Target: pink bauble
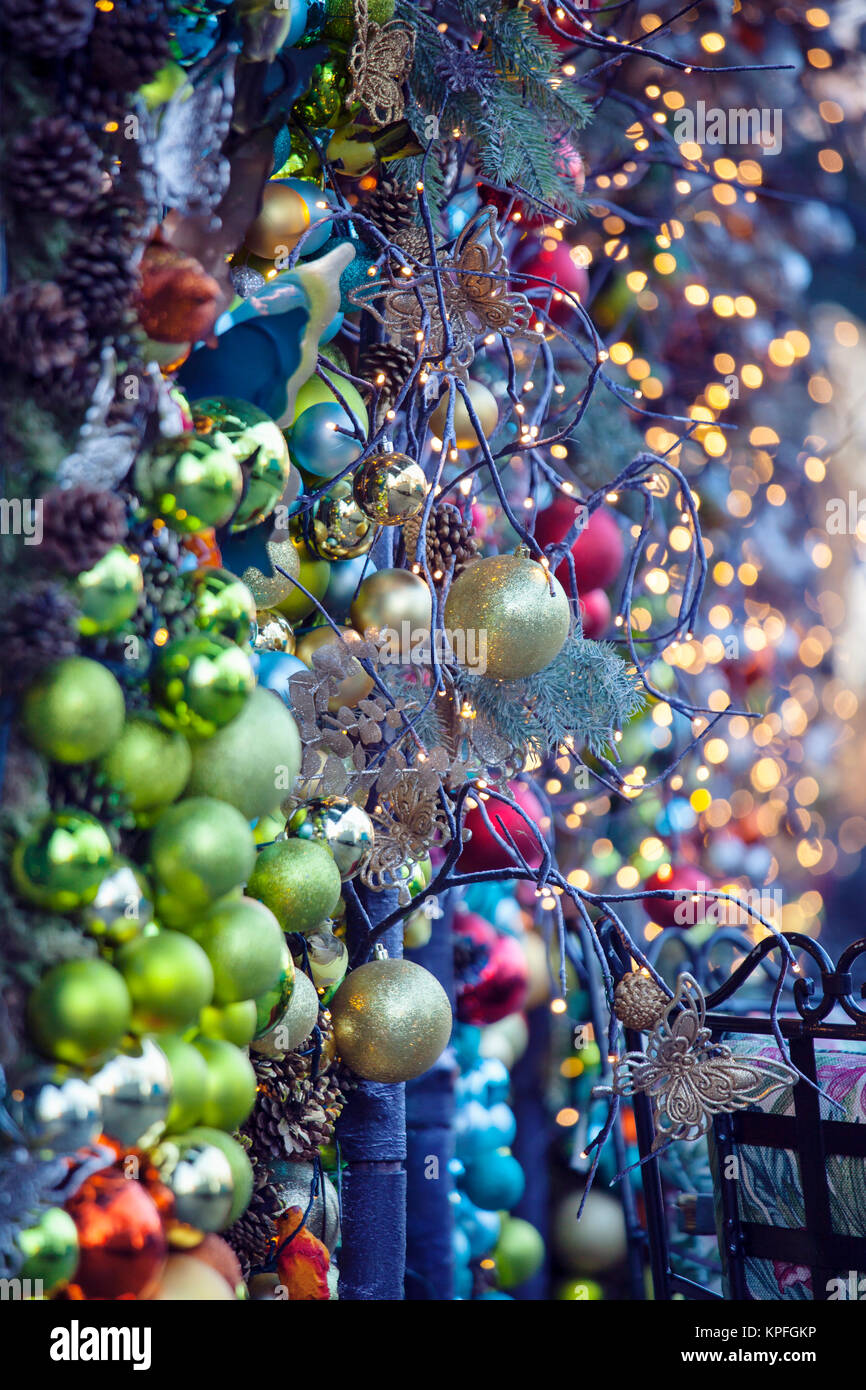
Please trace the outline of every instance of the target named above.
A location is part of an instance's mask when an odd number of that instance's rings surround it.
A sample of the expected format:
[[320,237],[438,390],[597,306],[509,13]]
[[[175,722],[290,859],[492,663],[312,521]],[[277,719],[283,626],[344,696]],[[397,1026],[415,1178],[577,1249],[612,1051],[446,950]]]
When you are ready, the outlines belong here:
[[[481,811],[474,805],[465,815],[464,825],[472,831],[472,838],[464,845],[457,867],[460,872],[517,867],[510,850],[499,845],[484,822]],[[510,806],[491,796],[485,803],[485,810],[497,832],[504,837],[503,828],[508,832],[531,868],[537,868],[542,862],[543,854],[537,839],[521,816]],[[523,783],[511,782],[509,788],[510,794],[532,823],[544,832],[547,820],[543,807],[534,792]]]
[[[613,515],[609,510],[602,508],[594,511],[572,545],[577,586],[580,596],[594,589],[604,589],[618,577],[623,567],[625,553],[622,533]],[[571,500],[560,496],[538,517],[535,534],[538,541],[545,548],[562,540],[570,528],[577,514],[578,505]],[[565,557],[555,572],[567,593],[571,590],[568,562]]]
[[556,244],[552,250],[541,249],[521,260],[518,266],[521,275],[529,277],[529,283],[522,286],[524,290],[535,288],[536,292],[532,297],[532,302],[540,307],[545,305],[546,300],[539,290],[547,287],[537,282],[554,282],[556,287],[551,296],[549,315],[553,322],[574,331],[579,324],[577,307],[564,292],[577,297],[581,304],[586,304],[589,294],[589,279],[586,268],[578,262],[578,252],[568,243],[563,241]]
[[583,631],[583,636],[588,639],[598,639],[607,631],[612,615],[611,604],[604,589],[593,589],[580,596],[579,601]]
[[453,930],[457,979],[457,1017],[462,1022],[482,1026],[493,1023],[523,1009],[527,997],[529,978],[527,958],[518,940],[510,935],[500,933],[486,920],[475,913],[463,912],[455,915]]

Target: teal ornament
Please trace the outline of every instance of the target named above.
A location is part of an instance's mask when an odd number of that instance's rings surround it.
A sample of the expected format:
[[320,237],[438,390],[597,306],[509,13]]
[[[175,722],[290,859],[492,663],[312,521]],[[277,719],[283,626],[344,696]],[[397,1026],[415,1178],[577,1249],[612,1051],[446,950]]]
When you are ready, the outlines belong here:
[[[283,428],[292,423],[295,398],[301,386],[314,374],[321,336],[340,309],[340,276],[354,254],[353,246],[343,242],[322,256],[276,275],[219,318],[214,327],[217,347],[197,347],[178,373],[178,382],[190,399],[206,396],[239,397],[261,408]],[[323,229],[326,239],[332,223],[328,220]],[[305,242],[304,255],[312,248]]]
[[340,625],[348,620],[350,608],[361,580],[376,571],[376,566],[365,554],[351,559],[331,563],[328,584],[324,597],[323,603],[332,619]]
[[352,302],[349,296],[362,285],[369,284],[371,278],[368,271],[376,265],[375,260],[368,257],[358,251],[356,243],[350,241],[345,244],[355,247],[355,255],[340,276],[340,290],[341,294],[340,307],[343,314],[358,313],[358,305]]
[[363,445],[352,433],[346,434],[341,431],[354,429],[352,419],[339,403],[325,401],[310,406],[299,415],[288,436],[292,458],[302,469],[318,478],[333,478],[360,457]]
[[519,1161],[505,1149],[498,1149],[485,1155],[481,1160],[468,1164],[462,1182],[463,1189],[474,1204],[487,1211],[511,1211],[519,1203],[525,1188],[525,1176]]
[[301,672],[308,672],[309,668],[298,658],[292,654],[276,652],[258,652],[257,678],[259,685],[278,694],[285,703],[291,704],[289,681],[294,674]]

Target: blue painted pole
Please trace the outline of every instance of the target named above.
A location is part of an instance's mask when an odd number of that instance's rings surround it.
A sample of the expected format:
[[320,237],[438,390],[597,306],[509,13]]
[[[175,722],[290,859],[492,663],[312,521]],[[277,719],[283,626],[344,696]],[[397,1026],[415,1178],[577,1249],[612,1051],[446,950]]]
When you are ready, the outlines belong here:
[[[413,1301],[450,1301],[454,1299],[453,1208],[451,1197],[455,1183],[449,1165],[454,1156],[454,1129],[456,1060],[449,1045],[433,1068],[407,1085],[407,1247],[406,1298]],[[434,920],[430,943],[407,954],[415,961],[432,972],[441,983],[454,1007],[453,945],[451,935],[451,910],[446,898],[444,915]]]
[[[342,1241],[339,1259],[339,1299],[346,1301],[396,1301],[403,1300],[406,1238],[406,1143],[405,1084],[389,1085],[361,1080],[352,1094],[336,1125],[341,1159],[347,1162],[341,1181],[342,1209]],[[365,894],[363,904],[374,927],[396,907],[395,893]],[[351,956],[365,938],[365,925],[350,900],[347,916],[348,945]],[[402,956],[402,924],[387,931],[381,941],[391,958]]]

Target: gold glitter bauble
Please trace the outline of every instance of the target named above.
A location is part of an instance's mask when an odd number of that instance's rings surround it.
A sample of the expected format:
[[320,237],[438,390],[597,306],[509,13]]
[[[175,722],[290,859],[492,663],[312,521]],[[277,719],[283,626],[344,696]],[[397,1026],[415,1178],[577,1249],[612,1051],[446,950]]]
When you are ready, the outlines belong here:
[[390,958],[370,962],[351,972],[331,1001],[330,1007],[337,1050],[344,1063],[363,1079],[386,1083],[400,1083],[421,1075],[435,1063],[448,1043],[452,1026],[451,1008],[445,990],[429,971],[410,961]]
[[383,569],[367,577],[360,586],[350,610],[351,622],[362,635],[368,628],[380,633],[393,631],[401,635],[403,623],[408,623],[410,632],[420,630],[429,632],[432,616],[432,602],[430,590],[423,578],[405,569]]
[[[351,659],[351,674],[341,681],[336,694],[328,700],[329,712],[335,713],[343,706],[353,707],[369,696],[373,689],[374,681],[358,661]],[[328,624],[310,630],[297,640],[295,655],[312,669],[314,652],[325,645],[336,644],[341,640]],[[345,628],[340,630],[343,638],[349,645],[360,641],[358,634],[351,629]]]
[[285,183],[267,182],[262,191],[262,207],[257,217],[247,231],[244,246],[255,255],[271,260],[291,252],[304,232],[309,228],[311,221],[310,208],[302,195]]
[[[297,578],[302,580],[301,569],[301,558],[296,547],[289,538],[271,540],[265,543],[265,550],[269,568],[267,576],[260,568],[251,565],[243,570],[241,578],[252,593],[257,609],[270,609],[292,598],[292,594],[301,594],[291,579]],[[285,578],[286,574],[293,578]]]
[[424,472],[418,464],[406,454],[391,452],[371,456],[354,476],[353,488],[355,501],[368,518],[379,525],[388,526],[401,524],[420,512],[424,504],[427,488]]
[[[470,379],[467,384],[468,394],[485,437],[489,438],[496,429],[499,419],[499,408],[496,398],[490,390],[480,382]],[[458,391],[455,402],[453,429],[457,448],[475,448],[480,441],[470,418],[463,396]],[[440,438],[444,437],[447,418],[449,390],[446,388],[430,420],[430,428]]]
[[465,667],[499,680],[515,680],[539,672],[557,656],[565,641],[570,627],[570,610],[567,596],[556,578],[539,563],[519,554],[480,558],[459,576],[450,589],[444,612],[445,629],[461,637],[452,641],[458,654],[465,653]]
[[350,559],[366,553],[374,542],[375,530],[372,520],[365,513],[354,494],[351,479],[345,478],[340,480],[318,499],[312,511],[312,531],[315,548],[322,556],[335,560]]

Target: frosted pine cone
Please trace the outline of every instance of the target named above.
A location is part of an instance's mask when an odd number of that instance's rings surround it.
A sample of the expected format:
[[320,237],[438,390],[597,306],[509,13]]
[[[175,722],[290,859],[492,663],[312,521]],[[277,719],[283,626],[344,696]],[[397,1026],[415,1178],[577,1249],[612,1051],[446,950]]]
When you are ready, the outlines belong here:
[[617,984],[614,996],[614,1014],[625,1027],[638,1031],[651,1029],[670,1004],[670,998],[658,984],[648,975],[639,971],[625,975]]

